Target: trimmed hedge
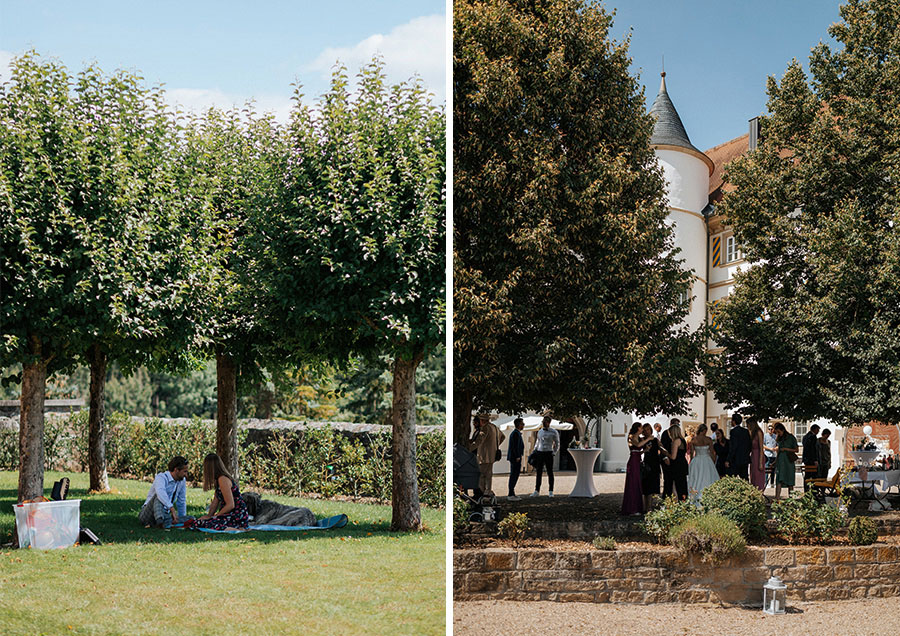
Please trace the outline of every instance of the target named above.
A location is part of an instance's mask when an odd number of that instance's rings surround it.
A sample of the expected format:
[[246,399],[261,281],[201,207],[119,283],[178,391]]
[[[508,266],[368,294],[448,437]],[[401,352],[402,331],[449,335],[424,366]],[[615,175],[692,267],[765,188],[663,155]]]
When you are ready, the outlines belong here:
[[[390,433],[347,435],[328,427],[319,429],[273,431],[264,444],[247,442],[247,430],[238,430],[240,477],[241,486],[266,489],[287,495],[315,493],[328,497],[338,495],[375,498],[382,501],[390,501],[392,482]],[[153,418],[137,421],[122,413],[114,413],[107,417],[107,466],[110,476],[148,479],[163,470],[173,455],[183,455],[188,459],[190,468],[188,480],[200,483],[203,457],[215,447],[216,433],[214,424],[197,418],[184,424]],[[68,416],[48,415],[45,419],[45,469],[87,471],[87,410]],[[441,509],[445,502],[445,433],[440,431],[417,436],[417,466],[420,503]],[[0,426],[0,470],[18,470],[18,429]]]

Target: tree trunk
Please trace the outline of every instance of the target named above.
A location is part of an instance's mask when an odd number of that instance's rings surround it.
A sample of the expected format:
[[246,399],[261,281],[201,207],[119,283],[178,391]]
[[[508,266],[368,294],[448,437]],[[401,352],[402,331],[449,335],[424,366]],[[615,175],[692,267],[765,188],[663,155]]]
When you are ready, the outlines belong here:
[[91,348],[88,354],[91,374],[90,387],[89,428],[89,446],[88,450],[90,482],[90,491],[109,492],[109,487],[106,458],[105,409],[105,388],[108,359],[106,355],[96,343]]
[[217,352],[216,358],[217,378],[217,432],[216,451],[235,480],[239,480],[238,468],[237,437],[237,421],[236,412],[237,408],[236,387],[236,364],[231,357],[221,352]]
[[401,355],[396,357],[393,372],[392,429],[392,513],[391,530],[400,531],[419,530],[421,526],[421,517],[416,469],[416,422],[415,405],[416,401],[415,372],[423,357],[423,353],[419,353],[411,360],[404,359]]
[[473,399],[471,393],[467,391],[462,391],[454,394],[454,401],[453,438],[454,444],[459,444],[466,446],[470,438],[471,432],[471,416]]
[[[24,365],[21,392],[19,439],[19,467],[18,502],[43,496],[44,446],[44,402],[47,373],[47,361],[40,358],[39,362]],[[40,356],[40,344],[36,353]]]

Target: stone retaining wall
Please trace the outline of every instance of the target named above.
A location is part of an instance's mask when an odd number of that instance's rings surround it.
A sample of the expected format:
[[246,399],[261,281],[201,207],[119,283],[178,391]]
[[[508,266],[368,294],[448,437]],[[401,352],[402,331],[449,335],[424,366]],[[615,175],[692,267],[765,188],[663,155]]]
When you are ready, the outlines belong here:
[[[645,541],[648,537],[642,526],[643,518],[633,517],[616,517],[609,519],[582,521],[554,520],[529,520],[528,536],[533,538],[575,540],[591,541],[598,536],[611,536],[623,539],[630,537]],[[900,517],[873,516],[879,536],[900,536]],[[470,523],[468,534],[478,538],[494,538],[498,536],[497,522]],[[767,522],[769,534],[776,534],[776,522],[770,518]],[[846,524],[835,531],[835,536],[846,536],[848,528]]]
[[746,555],[715,565],[704,563],[697,555],[684,553],[671,548],[658,550],[572,551],[548,549],[492,549],[454,551],[454,600],[535,600],[648,604],[663,602],[718,602],[761,606],[763,585],[773,574],[781,577],[788,587],[788,602],[895,596],[900,595],[900,551],[897,546],[877,545],[861,547],[820,547],[748,548]]

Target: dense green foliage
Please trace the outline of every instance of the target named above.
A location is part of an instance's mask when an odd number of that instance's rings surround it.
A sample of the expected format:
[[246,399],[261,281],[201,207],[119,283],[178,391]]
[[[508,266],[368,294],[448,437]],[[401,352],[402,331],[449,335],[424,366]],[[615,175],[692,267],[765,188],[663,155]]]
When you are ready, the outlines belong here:
[[772,515],[776,523],[776,533],[790,543],[822,543],[830,541],[834,534],[843,524],[845,520],[845,513],[833,506],[817,502],[811,491],[801,495],[797,495],[772,503]]
[[689,519],[674,527],[670,532],[668,539],[669,543],[676,547],[686,551],[692,551],[700,554],[703,561],[719,562],[744,553],[746,549],[746,540],[741,530],[733,520],[718,513],[705,513],[694,518]]
[[321,99],[317,114],[302,102],[299,87],[287,132],[290,151],[284,176],[284,205],[256,220],[260,274],[273,304],[267,327],[295,349],[329,353],[400,354],[411,358],[444,342],[445,220],[445,131],[443,111],[433,105],[418,79],[400,86],[387,87],[381,62],[376,61],[359,72],[357,93],[350,94],[345,69],[335,71],[330,89]]
[[104,353],[130,366],[164,354],[171,368],[183,365],[198,334],[198,291],[194,271],[202,262],[202,242],[175,184],[177,129],[159,88],[146,88],[137,76],[121,71],[109,77],[92,65],[73,77],[59,64],[28,53],[12,61],[12,81],[0,87],[0,251],[2,255],[0,309],[4,340],[0,344],[0,366],[46,359],[51,373],[80,361],[91,346],[98,345]]
[[765,496],[757,488],[745,480],[735,477],[725,477],[716,481],[703,490],[700,501],[704,512],[718,514],[734,521],[746,537],[751,538],[764,535],[767,516]]
[[695,506],[688,501],[679,501],[674,495],[660,500],[656,508],[647,512],[642,523],[643,530],[660,542],[665,541],[672,529],[688,520],[698,517],[700,512]]
[[418,79],[389,88],[381,62],[377,59],[358,73],[358,89],[351,95],[344,68],[337,69],[316,113],[302,102],[299,86],[286,135],[290,151],[281,180],[284,190],[281,206],[257,218],[254,236],[261,286],[267,298],[261,321],[292,362],[299,351],[339,362],[353,355],[372,357],[384,355],[392,357],[392,436],[394,524],[400,530],[419,525],[414,430],[416,423],[415,372],[424,357],[445,342],[445,246],[446,136],[443,110],[434,106]]
[[868,517],[858,516],[851,519],[848,528],[848,537],[852,545],[868,545],[877,541],[878,537],[878,527],[876,521]]
[[736,277],[736,287],[720,313],[718,342],[726,351],[715,358],[708,380],[718,399],[731,408],[748,402],[758,415],[809,420],[824,417],[842,425],[877,421],[900,424],[900,124],[900,4],[895,0],[849,0],[840,10],[842,20],[828,28],[840,47],[823,41],[811,51],[808,77],[795,59],[780,80],[768,78],[768,115],[763,117],[759,149],[731,163],[725,178],[737,188],[725,196],[721,208],[734,230],[751,269]]
[[[390,434],[384,433],[349,437],[329,427],[293,431],[277,431],[260,443],[248,443],[246,429],[239,430],[239,452],[243,485],[271,490],[286,495],[315,493],[328,497],[334,496],[371,497],[383,501],[391,499]],[[175,424],[155,418],[136,421],[118,412],[108,418],[107,462],[109,474],[122,477],[150,478],[165,467],[171,457],[179,453],[188,459],[191,467],[188,479],[200,483],[203,457],[215,447],[216,431],[212,422],[195,419],[186,423]],[[87,465],[87,413],[83,411],[71,417],[48,416],[44,440],[46,468],[84,471]],[[446,463],[443,431],[418,436],[418,476],[422,503],[434,507],[444,507]],[[18,463],[18,435],[15,429],[0,427],[0,470],[14,470]]]
[[[454,391],[458,401],[512,413],[549,407],[561,412],[600,416],[617,408],[642,412],[682,412],[695,386],[702,337],[679,326],[689,310],[678,296],[690,289],[690,273],[681,269],[665,219],[664,183],[649,142],[653,125],[635,77],[629,75],[628,43],[608,39],[613,17],[597,4],[580,0],[461,0],[454,9]],[[468,412],[455,419],[458,436],[467,434]]]
[[[204,224],[204,232],[211,238],[208,253],[208,277],[204,282],[207,315],[208,355],[225,355],[237,363],[241,384],[257,379],[265,362],[275,363],[278,339],[261,324],[260,283],[255,265],[258,255],[251,239],[259,218],[280,207],[280,176],[284,171],[288,153],[283,131],[271,114],[259,114],[251,103],[242,108],[225,111],[210,109],[201,117],[192,118],[183,135],[181,170],[185,173],[186,188],[195,201]],[[304,351],[296,351],[297,358],[302,357]]]

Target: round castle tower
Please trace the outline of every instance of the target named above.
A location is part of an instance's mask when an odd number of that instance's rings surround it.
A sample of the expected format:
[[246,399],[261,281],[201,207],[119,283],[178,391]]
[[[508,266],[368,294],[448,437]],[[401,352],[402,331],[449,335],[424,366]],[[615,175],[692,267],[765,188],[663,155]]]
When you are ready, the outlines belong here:
[[[650,110],[656,121],[651,138],[651,145],[654,149],[665,178],[669,213],[666,222],[673,228],[675,245],[681,250],[679,257],[684,260],[684,267],[692,272],[694,277],[691,292],[692,300],[686,323],[693,331],[702,326],[706,319],[707,285],[707,255],[708,233],[704,209],[708,206],[709,180],[714,168],[713,162],[703,153],[692,145],[679,116],[667,93],[665,75],[663,71],[659,93]],[[688,414],[682,417],[683,421],[700,423],[704,421],[704,408],[705,396],[702,394],[691,400]]]
[[[683,267],[693,273],[690,310],[685,322],[694,331],[705,323],[708,284],[707,265],[708,229],[704,211],[708,204],[710,177],[714,168],[713,162],[702,152],[692,145],[681,120],[667,92],[664,71],[659,92],[649,111],[656,120],[650,141],[664,174],[668,209],[667,224],[673,229],[675,246],[681,249],[678,258],[683,259]],[[604,448],[602,470],[609,471],[625,468],[629,453],[625,439],[632,422],[658,422],[667,426],[670,415],[661,413],[649,418],[619,411],[603,417],[600,445]],[[678,415],[683,424],[695,426],[704,421],[706,396],[704,391],[689,401],[686,414]]]

